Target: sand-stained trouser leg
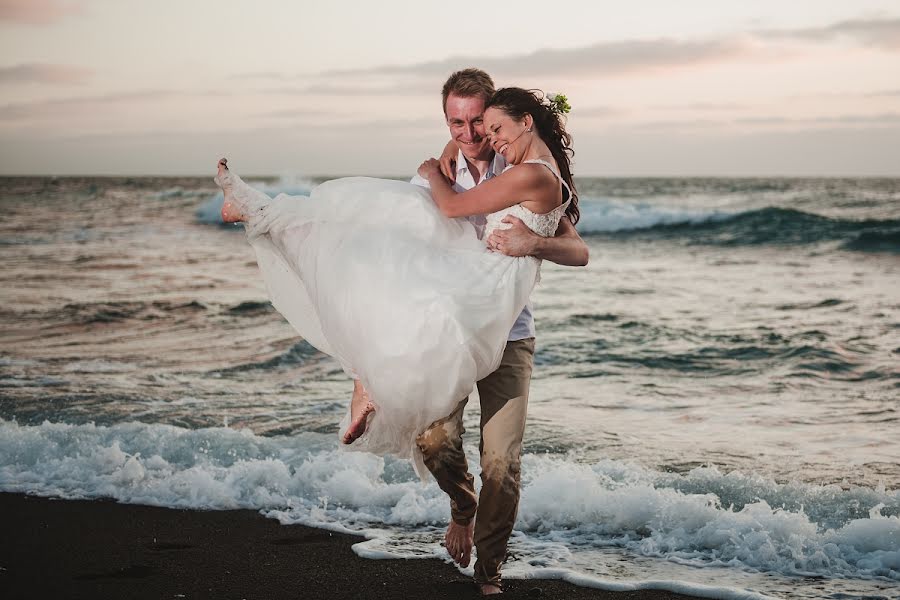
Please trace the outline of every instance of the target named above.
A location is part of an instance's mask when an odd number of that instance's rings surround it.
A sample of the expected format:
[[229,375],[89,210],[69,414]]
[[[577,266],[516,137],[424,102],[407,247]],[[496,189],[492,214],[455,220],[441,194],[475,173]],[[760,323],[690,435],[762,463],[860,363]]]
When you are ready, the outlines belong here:
[[477,511],[474,538],[477,555],[475,578],[477,583],[500,583],[500,567],[506,555],[507,543],[515,521],[519,499],[520,456],[527,411],[528,392],[533,364],[534,338],[508,342],[499,368],[477,384],[481,401],[481,441],[480,448],[483,485],[478,503],[462,447],[462,412],[467,400],[461,402],[450,416],[432,424],[417,440],[426,465],[435,477],[440,487],[451,497],[451,517],[457,523],[468,524]]
[[476,583],[500,584],[500,566],[506,557],[507,545],[517,515],[520,493],[520,473],[521,451],[526,419],[528,397],[535,345],[534,337],[523,340],[508,342],[500,367],[477,384],[481,401],[481,442],[480,447],[482,488],[480,493],[473,541],[477,551],[474,573]]
[[474,478],[468,471],[468,466],[462,443],[462,435],[465,430],[463,426],[463,411],[468,399],[462,400],[448,417],[434,422],[421,434],[417,437],[417,445],[423,455],[423,462],[435,478],[440,488],[451,498],[451,517],[457,524],[468,525],[474,517],[477,509],[477,498],[474,488]]

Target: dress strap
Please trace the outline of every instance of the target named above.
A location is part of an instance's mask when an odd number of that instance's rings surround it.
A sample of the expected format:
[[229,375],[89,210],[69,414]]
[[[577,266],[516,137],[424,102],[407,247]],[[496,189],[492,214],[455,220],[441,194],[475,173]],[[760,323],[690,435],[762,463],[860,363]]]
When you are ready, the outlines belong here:
[[530,163],[537,163],[542,164],[548,168],[557,178],[563,186],[566,193],[565,194],[564,201],[561,206],[567,206],[572,196],[571,190],[565,180],[563,180],[559,172],[554,168],[552,164],[545,160],[541,159],[532,159],[523,161],[521,164]]

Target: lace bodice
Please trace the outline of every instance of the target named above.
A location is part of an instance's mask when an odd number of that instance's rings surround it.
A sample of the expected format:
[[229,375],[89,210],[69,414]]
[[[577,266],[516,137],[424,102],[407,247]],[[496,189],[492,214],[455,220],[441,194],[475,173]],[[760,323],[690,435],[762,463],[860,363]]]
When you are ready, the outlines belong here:
[[530,163],[538,163],[547,166],[561,182],[565,189],[569,198],[559,206],[547,213],[541,214],[535,213],[519,204],[514,205],[496,212],[487,215],[484,236],[488,236],[496,229],[507,229],[512,226],[506,223],[502,223],[502,219],[509,214],[519,218],[534,232],[543,237],[551,237],[555,235],[559,222],[571,200],[571,193],[566,182],[562,180],[551,164],[544,160],[536,159],[523,162]]

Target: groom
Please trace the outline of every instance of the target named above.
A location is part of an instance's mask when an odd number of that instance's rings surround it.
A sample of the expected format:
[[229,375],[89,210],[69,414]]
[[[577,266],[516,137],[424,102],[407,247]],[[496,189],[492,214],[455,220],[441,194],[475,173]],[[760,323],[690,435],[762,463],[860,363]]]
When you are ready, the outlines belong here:
[[[535,329],[530,304],[525,306],[510,332],[500,366],[492,373],[477,383],[481,405],[481,441],[480,446],[482,489],[478,498],[462,446],[463,410],[469,398],[462,399],[450,415],[435,422],[416,439],[426,466],[451,500],[451,521],[444,540],[448,552],[462,567],[469,564],[473,542],[477,550],[477,560],[474,567],[475,579],[483,595],[500,593],[500,567],[506,556],[507,545],[516,516],[519,499],[520,458],[535,345]],[[464,191],[501,174],[507,165],[502,156],[494,153],[485,134],[483,116],[485,104],[494,92],[494,83],[488,74],[478,69],[466,69],[452,74],[444,84],[442,92],[444,113],[457,154],[454,169],[454,190]],[[554,238],[541,238],[513,215],[503,219],[510,229],[494,231],[485,242],[490,249],[512,256],[530,255],[564,265],[583,266],[588,262],[588,248],[567,217],[562,217]],[[483,232],[484,217],[472,218],[480,236]],[[428,188],[427,181],[416,175],[411,182]]]

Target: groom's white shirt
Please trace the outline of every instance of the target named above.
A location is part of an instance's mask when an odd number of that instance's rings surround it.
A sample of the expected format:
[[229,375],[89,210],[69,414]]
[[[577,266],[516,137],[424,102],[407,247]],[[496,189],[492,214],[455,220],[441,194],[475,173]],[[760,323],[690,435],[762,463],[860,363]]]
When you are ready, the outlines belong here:
[[[481,183],[501,174],[508,166],[502,155],[495,153],[489,169],[482,175],[479,181],[475,182],[464,155],[459,150],[456,162],[456,179],[452,189],[458,192],[463,192],[472,188]],[[513,326],[508,337],[508,341],[515,341],[535,337],[536,333],[530,301],[523,309]],[[486,215],[478,215],[467,218],[474,224],[480,240],[483,236],[486,222]],[[427,180],[417,174],[411,179],[411,183],[425,188],[431,189]]]

